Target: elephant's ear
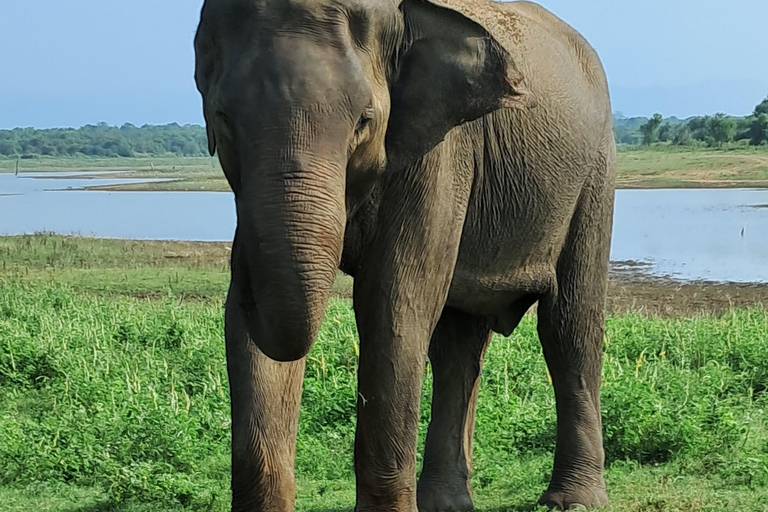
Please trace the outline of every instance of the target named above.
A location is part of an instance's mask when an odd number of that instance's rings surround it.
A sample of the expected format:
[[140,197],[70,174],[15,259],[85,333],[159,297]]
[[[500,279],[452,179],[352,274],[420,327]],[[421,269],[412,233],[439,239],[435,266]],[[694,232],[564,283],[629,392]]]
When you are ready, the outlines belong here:
[[451,129],[463,123],[477,119],[488,113],[501,108],[524,108],[533,104],[531,96],[524,84],[524,77],[514,64],[510,55],[494,37],[479,23],[435,0],[402,0],[400,6],[405,22],[405,34],[401,52],[396,63],[397,73],[391,92],[392,105],[387,136],[387,151],[390,162],[395,167],[404,166],[414,161],[440,142]]
[[211,112],[210,98],[206,98],[207,88],[207,80],[201,78],[199,72],[196,76],[197,85],[202,97],[203,114],[206,127],[206,131],[208,147],[208,151],[211,157],[214,157],[217,147],[217,143],[214,128],[214,119]]
[[214,156],[217,148],[217,144],[215,134],[213,127],[213,120],[209,118],[208,110],[204,105],[203,109],[204,117],[206,125],[206,130],[208,146],[208,151],[211,157]]
[[209,87],[210,77],[213,71],[212,61],[209,55],[210,49],[210,44],[206,44],[204,39],[202,39],[202,21],[195,38],[194,44],[195,54],[195,66],[194,79],[198,90],[202,97],[202,104],[207,136],[208,150],[211,157],[215,155],[217,144],[213,124],[213,119],[211,110],[210,99],[207,95]]

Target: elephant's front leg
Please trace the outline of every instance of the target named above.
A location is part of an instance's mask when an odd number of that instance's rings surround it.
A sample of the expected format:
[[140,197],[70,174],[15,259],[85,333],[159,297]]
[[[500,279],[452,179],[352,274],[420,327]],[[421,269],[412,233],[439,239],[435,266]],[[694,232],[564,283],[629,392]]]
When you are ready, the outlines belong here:
[[379,215],[376,238],[367,250],[355,279],[354,303],[360,341],[358,413],[355,446],[355,467],[357,479],[357,511],[378,510],[413,512],[417,511],[416,492],[416,450],[421,390],[429,341],[446,300],[456,261],[463,222],[462,199],[458,197],[453,173],[444,172],[437,159],[426,159],[422,167],[392,176],[395,182],[387,184]]
[[300,400],[305,363],[304,359],[289,363],[275,362],[262,354],[247,334],[244,317],[233,286],[228,297],[226,309],[226,329],[227,365],[230,385],[232,426],[232,512],[293,512],[295,497],[294,462]]
[[357,308],[360,341],[357,419],[355,446],[355,468],[357,480],[357,511],[383,511],[412,512],[416,510],[416,454],[420,399],[425,360],[432,322],[424,316],[407,319],[397,312],[388,311],[381,315],[366,308]]
[[[422,282],[412,288],[397,288],[393,302],[358,300],[360,287],[356,284],[356,314],[360,336],[359,387],[355,449],[355,467],[357,479],[357,511],[415,512],[417,508],[416,457],[420,399],[428,344],[441,307],[434,303],[441,298],[441,290]],[[428,300],[417,291],[417,286],[425,286],[434,292]],[[409,294],[419,297],[413,301],[408,298]]]

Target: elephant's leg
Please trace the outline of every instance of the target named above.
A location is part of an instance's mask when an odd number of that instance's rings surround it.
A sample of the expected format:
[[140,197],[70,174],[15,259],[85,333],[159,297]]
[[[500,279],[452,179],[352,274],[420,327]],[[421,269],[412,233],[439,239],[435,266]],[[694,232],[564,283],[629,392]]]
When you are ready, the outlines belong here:
[[592,508],[607,505],[608,501],[603,474],[604,458],[600,398],[600,385],[604,329],[606,282],[610,240],[612,199],[588,190],[575,214],[564,250],[557,267],[558,290],[547,295],[540,300],[538,331],[554,386],[557,412],[557,434],[553,473],[549,487],[541,499],[542,504],[563,509],[583,507]]
[[357,428],[355,442],[355,466],[357,489],[356,511],[416,512],[416,455],[420,400],[427,349],[432,327],[426,319],[405,325],[400,314],[382,323],[358,310],[357,314],[360,337],[360,350],[358,382]]
[[429,512],[446,512],[465,511],[474,509],[471,493],[472,443],[475,424],[475,409],[480,380],[480,373],[483,356],[490,337],[490,330],[484,318],[447,308],[443,312],[430,342],[429,355],[434,375],[431,419],[426,440],[422,471],[418,486],[418,510]]
[[377,234],[361,260],[355,279],[354,304],[360,342],[355,468],[357,479],[357,511],[416,512],[416,455],[420,399],[430,338],[444,307],[458,254],[458,249],[471,182],[457,183],[458,171],[447,166],[454,159],[445,146],[441,146],[423,159],[420,165],[386,177],[378,217]]
[[[355,310],[360,340],[360,351],[358,381],[357,426],[355,444],[355,469],[357,480],[357,511],[417,512],[416,457],[420,400],[429,341],[443,305],[448,279],[444,279],[445,291],[427,276],[412,283],[409,277],[401,275],[395,279],[386,278],[386,282],[399,283],[388,294],[375,285],[375,281],[362,281],[357,276],[355,283]],[[382,299],[374,299],[378,294]]]
[[237,305],[236,292],[231,289],[226,308],[226,328],[227,365],[230,387],[232,423],[232,512],[293,512],[295,496],[294,463],[300,400],[305,359],[289,363],[276,362],[263,355],[247,335],[242,309]]

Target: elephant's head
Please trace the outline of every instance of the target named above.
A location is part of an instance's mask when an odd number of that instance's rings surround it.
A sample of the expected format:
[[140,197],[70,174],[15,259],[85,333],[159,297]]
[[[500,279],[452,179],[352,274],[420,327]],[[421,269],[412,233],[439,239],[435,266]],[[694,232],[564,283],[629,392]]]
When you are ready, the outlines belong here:
[[382,171],[397,172],[440,142],[451,128],[499,108],[525,105],[529,101],[520,74],[504,49],[481,25],[437,0],[205,0],[195,42],[197,87],[202,94],[210,153],[217,151],[236,200],[239,232],[233,253],[233,286],[237,286],[252,338],[264,353],[275,360],[295,360],[307,354],[319,328],[341,256],[346,216],[365,196]]

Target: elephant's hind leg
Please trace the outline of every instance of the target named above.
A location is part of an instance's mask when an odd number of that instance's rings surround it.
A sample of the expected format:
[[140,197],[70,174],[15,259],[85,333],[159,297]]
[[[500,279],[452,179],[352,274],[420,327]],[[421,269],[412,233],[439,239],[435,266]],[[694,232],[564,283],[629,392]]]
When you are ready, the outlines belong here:
[[226,325],[227,365],[230,385],[232,424],[232,512],[293,512],[295,497],[294,462],[299,409],[305,360],[287,363],[275,362],[264,355],[248,337],[242,312],[232,290],[227,302]]
[[612,195],[586,188],[571,224],[569,235],[557,268],[558,289],[540,300],[538,331],[555,390],[557,414],[557,433],[553,473],[549,487],[541,499],[541,504],[561,509],[585,507],[594,508],[607,505],[608,501],[603,474],[604,459],[600,399],[600,381],[604,327],[604,313],[611,227]]
[[490,330],[484,318],[447,308],[443,312],[431,339],[429,350],[429,355],[434,375],[432,413],[426,441],[423,468],[418,485],[418,509],[427,512],[455,512],[473,509],[470,480],[472,461],[472,441],[475,423],[475,408],[479,386],[482,359],[490,337]]

